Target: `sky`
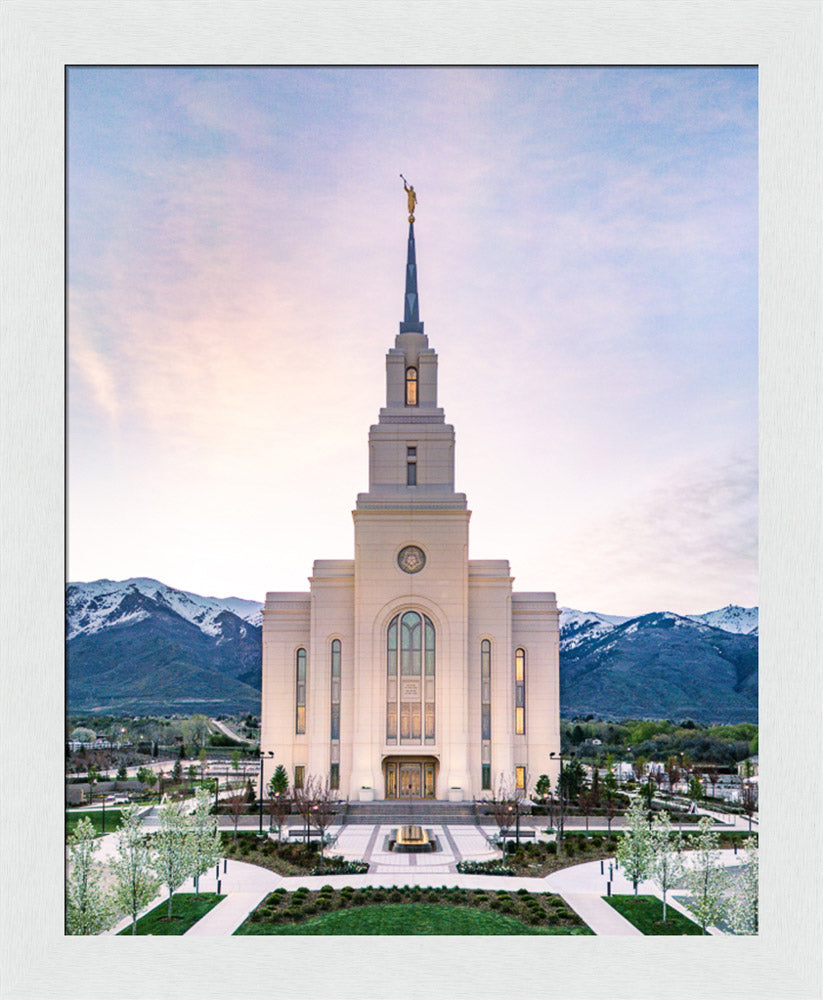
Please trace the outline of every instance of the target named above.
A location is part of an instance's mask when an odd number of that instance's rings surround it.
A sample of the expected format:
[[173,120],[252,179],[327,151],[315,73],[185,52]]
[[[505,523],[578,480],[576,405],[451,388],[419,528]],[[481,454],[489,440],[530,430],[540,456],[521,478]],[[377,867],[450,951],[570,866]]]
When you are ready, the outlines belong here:
[[659,610],[697,614],[729,604],[757,605],[757,74],[755,68],[113,68],[70,68],[67,107],[68,579],[149,577],[201,595],[263,600],[269,590],[306,590],[314,558],[352,558],[355,495],[368,487],[367,435],[385,398],[385,358],[402,320],[407,210],[401,172],[418,194],[415,228],[421,320],[439,359],[439,402],[456,431],[456,488],[469,497],[471,558],[509,558],[517,590],[554,590],[561,605],[628,616]]

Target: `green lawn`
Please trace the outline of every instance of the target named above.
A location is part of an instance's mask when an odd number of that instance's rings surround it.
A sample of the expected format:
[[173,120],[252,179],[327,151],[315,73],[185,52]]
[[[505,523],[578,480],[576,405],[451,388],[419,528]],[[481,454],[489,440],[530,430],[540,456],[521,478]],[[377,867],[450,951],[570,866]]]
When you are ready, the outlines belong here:
[[[101,810],[86,810],[66,813],[65,831],[67,839],[79,822],[85,818],[91,819],[97,835],[102,834],[102,824],[103,814]],[[106,808],[105,813],[105,833],[111,833],[116,831],[120,822],[121,810],[117,808]]]
[[666,915],[666,922],[663,924],[663,903],[658,897],[649,895],[640,895],[636,898],[632,895],[614,895],[603,898],[645,935],[701,935],[701,928],[696,924],[668,905]]
[[[190,893],[174,894],[171,920],[168,919],[168,901],[166,900],[137,920],[136,935],[182,935],[226,896],[213,893],[201,893],[197,895]],[[132,935],[131,924],[119,933],[121,935]]]
[[324,913],[299,924],[281,924],[245,922],[234,934],[241,935],[275,934],[280,935],[504,935],[587,934],[591,933],[587,927],[528,925],[510,915],[475,909],[468,906],[443,903],[398,903],[366,906]]

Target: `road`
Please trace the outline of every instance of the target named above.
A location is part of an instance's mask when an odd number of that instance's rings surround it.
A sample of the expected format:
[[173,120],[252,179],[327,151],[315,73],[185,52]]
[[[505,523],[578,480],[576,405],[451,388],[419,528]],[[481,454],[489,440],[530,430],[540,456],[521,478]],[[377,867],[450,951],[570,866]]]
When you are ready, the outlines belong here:
[[232,730],[224,723],[213,718],[209,720],[211,725],[215,727],[228,737],[239,742],[254,745],[258,742],[257,741],[243,737]]

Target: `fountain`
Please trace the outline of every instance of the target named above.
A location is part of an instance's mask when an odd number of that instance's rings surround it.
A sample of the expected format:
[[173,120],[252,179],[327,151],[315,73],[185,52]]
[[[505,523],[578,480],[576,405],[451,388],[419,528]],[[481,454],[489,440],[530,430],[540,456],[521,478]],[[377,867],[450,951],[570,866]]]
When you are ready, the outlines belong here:
[[418,825],[403,825],[394,830],[394,835],[390,840],[389,847],[392,851],[404,853],[415,853],[430,852],[436,850],[436,840],[424,829]]

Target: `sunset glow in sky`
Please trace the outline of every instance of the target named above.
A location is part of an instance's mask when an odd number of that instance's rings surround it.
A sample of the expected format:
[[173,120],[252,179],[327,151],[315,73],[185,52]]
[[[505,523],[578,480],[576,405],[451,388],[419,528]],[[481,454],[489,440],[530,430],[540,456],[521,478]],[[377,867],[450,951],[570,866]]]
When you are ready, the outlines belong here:
[[518,590],[555,590],[560,604],[627,616],[660,609],[697,614],[730,603],[757,604],[757,74],[754,68],[317,68],[75,68],[68,76],[68,571],[70,581],[146,576],[205,595],[263,600],[267,590],[306,590],[313,559],[352,557],[354,499],[368,486],[367,434],[385,398],[384,358],[402,318],[407,219],[401,171],[417,190],[416,238],[421,320],[439,359],[439,402],[456,431],[456,488],[469,496],[472,558],[509,558]]

